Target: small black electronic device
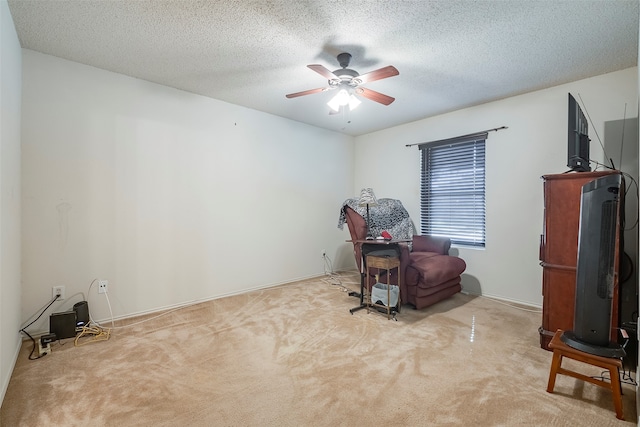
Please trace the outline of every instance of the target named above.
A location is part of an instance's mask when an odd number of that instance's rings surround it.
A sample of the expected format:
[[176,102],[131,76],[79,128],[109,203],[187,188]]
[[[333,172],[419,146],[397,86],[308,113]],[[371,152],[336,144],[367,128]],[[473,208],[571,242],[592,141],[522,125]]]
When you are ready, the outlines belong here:
[[82,301],[74,304],[73,309],[76,315],[76,327],[81,328],[89,323],[89,316],[88,301]]
[[51,343],[56,340],[56,338],[55,334],[50,333],[48,334],[41,336],[40,340],[42,345],[45,346]]
[[76,315],[75,311],[68,311],[66,312],[54,313],[50,315],[50,333],[54,333],[59,341],[61,339],[72,338],[76,336]]

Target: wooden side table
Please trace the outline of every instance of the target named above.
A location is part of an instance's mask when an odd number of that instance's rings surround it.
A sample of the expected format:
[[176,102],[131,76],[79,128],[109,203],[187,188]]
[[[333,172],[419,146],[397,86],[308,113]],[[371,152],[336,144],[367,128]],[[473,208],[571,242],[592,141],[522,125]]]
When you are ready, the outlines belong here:
[[392,314],[394,319],[397,311],[401,304],[400,284],[400,260],[399,256],[393,257],[371,255],[367,255],[366,259],[367,271],[366,277],[370,277],[369,270],[371,268],[376,268],[379,270],[386,270],[387,274],[387,304],[390,304],[391,300],[391,286],[390,282],[391,270],[397,269],[398,285],[398,300],[395,306],[377,304],[372,302],[372,290],[369,290],[368,282],[366,286],[367,292],[367,309],[368,313],[371,307],[379,307],[385,310],[387,314],[387,318],[390,319]]
[[371,240],[363,239],[356,239],[352,240],[346,240],[346,242],[353,243],[354,247],[354,253],[358,247],[361,261],[360,264],[360,293],[352,292],[349,293],[350,296],[355,296],[359,298],[359,305],[349,310],[352,315],[357,311],[368,307],[367,301],[365,299],[365,278],[366,268],[365,270],[366,262],[364,253],[365,246],[370,247],[378,247],[382,249],[387,248],[393,248],[397,250],[398,254],[400,254],[399,244],[411,242],[413,239],[395,239],[389,240],[375,239]]

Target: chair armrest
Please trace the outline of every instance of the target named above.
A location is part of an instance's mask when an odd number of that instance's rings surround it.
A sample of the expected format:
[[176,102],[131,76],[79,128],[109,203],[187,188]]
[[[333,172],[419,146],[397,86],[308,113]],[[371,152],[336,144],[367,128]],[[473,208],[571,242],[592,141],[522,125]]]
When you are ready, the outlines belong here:
[[444,237],[440,237],[425,235],[414,235],[413,237],[412,250],[415,252],[433,252],[445,255],[448,255],[451,244],[451,239]]

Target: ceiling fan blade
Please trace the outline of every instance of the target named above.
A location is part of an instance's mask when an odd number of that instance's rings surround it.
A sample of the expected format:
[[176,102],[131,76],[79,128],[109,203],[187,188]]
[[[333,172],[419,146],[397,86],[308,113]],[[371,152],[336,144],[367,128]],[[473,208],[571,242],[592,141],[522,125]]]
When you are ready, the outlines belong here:
[[395,98],[391,97],[375,91],[366,88],[358,87],[356,91],[357,94],[362,96],[373,101],[380,103],[384,105],[388,105],[395,101]]
[[287,93],[286,98],[293,98],[301,96],[308,95],[325,91],[328,89],[326,88],[315,88],[317,89],[312,89],[304,91],[288,94]]
[[386,78],[398,75],[399,71],[395,67],[391,66],[387,66],[370,72],[359,76],[356,78],[363,83],[366,83]]
[[329,80],[340,79],[336,75],[325,67],[319,64],[313,64],[306,66],[309,68],[318,73]]

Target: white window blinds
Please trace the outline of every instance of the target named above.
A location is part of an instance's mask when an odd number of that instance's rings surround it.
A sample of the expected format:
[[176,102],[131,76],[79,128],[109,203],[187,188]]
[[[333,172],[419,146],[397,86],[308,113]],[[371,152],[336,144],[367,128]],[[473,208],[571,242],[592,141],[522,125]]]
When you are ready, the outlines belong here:
[[448,237],[454,244],[478,247],[485,247],[485,143],[487,132],[418,145],[422,153],[421,194],[421,234]]

